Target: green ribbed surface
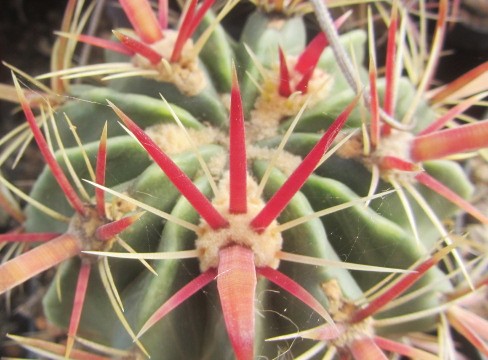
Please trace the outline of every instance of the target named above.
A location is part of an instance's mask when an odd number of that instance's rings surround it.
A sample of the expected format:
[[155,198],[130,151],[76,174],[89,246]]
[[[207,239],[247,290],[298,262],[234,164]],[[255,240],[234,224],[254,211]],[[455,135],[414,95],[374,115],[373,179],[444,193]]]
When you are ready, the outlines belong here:
[[[200,65],[208,78],[207,88],[200,94],[190,98],[183,95],[172,85],[141,78],[110,81],[110,87],[74,86],[72,95],[87,102],[69,101],[57,113],[66,112],[76,126],[91,162],[95,164],[98,137],[106,120],[109,126],[107,185],[161,210],[196,224],[200,222],[198,215],[137,143],[117,123],[117,118],[104,99],[112,101],[143,128],[155,124],[172,122],[172,116],[158,93],[166,98],[187,128],[201,129],[209,124],[227,133],[228,109],[222,95],[230,90],[232,59],[236,64],[240,79],[244,107],[247,119],[259,92],[247,74],[259,78],[258,71],[242,44],[246,43],[265,67],[277,62],[277,45],[281,46],[287,54],[298,55],[305,46],[305,26],[302,18],[281,19],[279,24],[257,11],[248,20],[237,46],[229,41],[224,29],[219,26],[202,53]],[[414,206],[422,243],[416,244],[396,193],[372,202],[369,208],[358,206],[309,222],[284,232],[284,251],[332,260],[379,266],[406,268],[425,256],[439,236],[421,209]],[[141,340],[154,359],[232,359],[233,354],[222,319],[215,284],[211,284],[152,328]],[[135,260],[109,259],[111,270],[125,306],[125,314],[135,333],[164,301],[199,273],[197,260],[150,261],[160,276],[154,276]],[[368,169],[356,161],[334,156],[317,170],[277,220],[284,222],[366,195],[371,176]],[[299,301],[263,280],[258,287],[256,355],[274,358],[291,343],[263,342],[267,338],[317,326],[322,321]],[[334,86],[327,98],[307,110],[286,147],[288,152],[304,157],[325,129],[354,97],[339,70],[330,50],[326,50],[318,65],[334,77]],[[134,347],[131,340],[112,311],[98,274],[98,270],[94,269],[83,311],[79,334],[92,340],[123,349]],[[319,286],[328,279],[337,279],[345,295],[354,300],[386,275],[282,262],[279,269],[302,285],[326,307],[328,302]],[[120,236],[139,252],[174,251],[194,248],[195,233],[148,213]],[[44,301],[47,318],[63,328],[68,324],[79,260],[75,259],[62,265],[58,270],[62,299],[57,298],[55,283],[51,286]],[[448,289],[449,283],[441,271],[434,269],[416,286],[431,286],[432,290],[415,300],[387,312],[382,316],[395,316],[440,306],[438,291]],[[71,210],[49,172],[45,170],[38,179],[31,194],[35,199],[64,214],[71,215]],[[456,163],[447,161],[426,163],[427,171],[466,198],[472,187]],[[67,226],[28,206],[26,231],[64,231]],[[194,152],[185,152],[171,157],[210,197],[208,185],[202,178],[199,164]],[[81,155],[67,127],[59,129],[79,178],[90,179]],[[366,35],[361,31],[351,31],[340,38],[359,64],[364,60]],[[433,193],[420,187],[421,192],[442,220],[457,210]],[[398,117],[404,114],[414,93],[411,85],[403,78],[398,87]],[[436,320],[432,318],[385,329],[385,333],[432,329]],[[265,199],[270,198],[287,177],[275,168],[264,190]],[[199,152],[207,161],[226,150],[222,143],[200,147]],[[257,181],[263,174],[268,162],[252,160],[248,170]],[[361,112],[357,108],[344,128],[361,127]],[[301,353],[312,344],[298,339],[291,350],[295,356]],[[425,121],[432,121],[432,112],[424,103],[416,114]],[[274,148],[280,142],[281,135],[260,142],[257,146]],[[284,119],[278,131],[284,133],[292,119]],[[381,181],[379,190],[391,188],[390,184]],[[365,78],[367,71],[361,68],[359,76]],[[93,195],[93,188],[87,185],[88,192]],[[380,94],[385,86],[379,82]],[[117,245],[114,251],[123,251]]]

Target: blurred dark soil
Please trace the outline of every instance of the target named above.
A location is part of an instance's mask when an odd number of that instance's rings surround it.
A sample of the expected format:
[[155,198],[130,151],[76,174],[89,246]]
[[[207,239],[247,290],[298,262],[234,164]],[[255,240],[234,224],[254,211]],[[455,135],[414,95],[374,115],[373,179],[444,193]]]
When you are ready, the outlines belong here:
[[[38,75],[48,71],[51,49],[55,39],[53,31],[59,28],[64,11],[65,1],[53,0],[8,0],[0,2],[0,59],[32,75]],[[11,83],[10,70],[2,65],[0,69],[0,83]],[[1,102],[0,106],[5,106]]]
[[[57,0],[7,0],[0,2],[0,60],[16,67],[34,76],[47,72],[49,68],[51,48],[55,39],[54,30],[59,28],[64,10],[65,2]],[[34,149],[27,149],[26,158],[32,160],[22,164],[15,170],[11,170],[8,165],[2,168],[2,172],[9,178],[20,178],[19,186],[26,188],[36,176],[42,163],[39,152]],[[16,104],[0,101],[0,138],[12,128],[24,121]],[[10,69],[0,63],[0,83],[12,84]]]
[[[1,0],[0,5],[0,61],[11,64],[33,76],[49,71],[50,54],[55,38],[53,30],[59,28],[64,10],[65,2],[57,0]],[[48,272],[40,278],[36,279],[0,298],[0,356],[23,357],[28,355],[18,347],[5,340],[5,333],[20,334],[45,329],[47,325],[42,314],[40,299],[43,292],[42,279],[53,275]],[[16,170],[12,170],[8,165],[2,168],[2,174],[22,188],[27,189],[35,179],[43,164],[38,151],[33,146],[27,150],[25,158]],[[24,121],[15,104],[0,101],[0,138],[4,136],[9,130]],[[12,84],[10,69],[0,64],[0,83]],[[7,224],[0,224],[0,231],[6,231]]]

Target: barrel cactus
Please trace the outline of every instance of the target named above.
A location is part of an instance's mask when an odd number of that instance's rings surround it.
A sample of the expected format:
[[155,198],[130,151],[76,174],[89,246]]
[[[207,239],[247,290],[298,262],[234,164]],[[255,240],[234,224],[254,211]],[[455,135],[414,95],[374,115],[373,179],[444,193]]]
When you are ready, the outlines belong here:
[[[113,30],[113,39],[103,39],[81,33],[84,18],[71,0],[56,56],[67,56],[77,41],[105,49],[105,62],[83,66],[56,66],[46,77],[53,78],[53,95],[62,91],[66,101],[50,96],[35,98],[20,86],[18,70],[13,72],[15,88],[29,126],[20,128],[4,139],[18,145],[32,134],[47,164],[27,196],[2,177],[4,209],[16,215],[15,197],[21,197],[27,204],[18,219],[22,230],[0,236],[4,242],[45,241],[0,265],[0,292],[6,292],[50,267],[60,266],[42,302],[47,320],[68,331],[66,346],[14,335],[10,338],[47,356],[81,358],[116,357],[166,359],[340,358],[381,359],[392,353],[414,358],[437,358],[431,340],[417,334],[434,330],[445,342],[448,322],[486,355],[487,321],[464,306],[465,298],[479,294],[487,283],[480,270],[487,243],[475,244],[444,223],[462,210],[486,225],[488,217],[470,203],[473,187],[455,155],[468,152],[475,156],[488,146],[488,121],[466,124],[455,119],[487,94],[469,84],[486,71],[486,63],[447,86],[428,92],[447,19],[447,1],[439,1],[437,24],[429,58],[418,81],[402,74],[402,62],[412,61],[416,44],[406,37],[406,25],[411,26],[407,7],[396,1],[388,8],[387,37],[385,75],[380,78],[375,59],[374,26],[370,15],[367,28],[342,31],[350,12],[332,21],[324,3],[257,1],[238,36],[232,37],[221,21],[240,2],[228,1],[217,11],[212,0],[186,2],[177,23],[171,24],[167,1],[159,1],[157,14],[147,0],[119,0],[131,27]],[[309,40],[304,14],[314,9],[323,30]],[[94,78],[101,80],[69,85],[69,78]],[[474,260],[467,263],[466,250]]]

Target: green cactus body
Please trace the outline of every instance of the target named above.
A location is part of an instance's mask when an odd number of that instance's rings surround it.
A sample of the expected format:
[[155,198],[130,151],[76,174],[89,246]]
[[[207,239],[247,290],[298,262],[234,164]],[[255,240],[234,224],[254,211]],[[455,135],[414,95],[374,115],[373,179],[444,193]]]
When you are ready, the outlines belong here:
[[[202,224],[202,218],[148,155],[144,149],[117,124],[118,117],[106,103],[107,98],[154,138],[161,137],[164,143],[161,147],[177,165],[212,202],[215,197],[207,179],[202,175],[197,154],[189,147],[177,148],[170,142],[181,143],[187,141],[175,124],[169,107],[159,98],[159,93],[166,99],[196,144],[197,152],[209,165],[210,171],[218,187],[228,167],[229,137],[229,108],[227,101],[232,85],[232,60],[239,74],[244,113],[246,120],[248,173],[257,184],[263,176],[276,148],[307,96],[296,94],[283,101],[285,110],[272,125],[262,125],[267,115],[255,107],[259,101],[273,101],[275,94],[268,94],[264,81],[280,79],[276,69],[279,45],[288,57],[299,55],[305,48],[305,26],[302,17],[288,18],[256,11],[249,19],[236,46],[219,24],[201,52],[198,64],[206,84],[200,92],[188,96],[173,84],[142,77],[110,80],[107,87],[73,86],[71,92],[75,99],[64,104],[57,113],[66,113],[76,128],[90,160],[94,160],[103,123],[108,122],[108,158],[106,186],[141,202],[198,226]],[[418,206],[413,208],[422,242],[417,244],[397,195],[390,194],[372,201],[369,207],[358,205],[305,223],[282,232],[283,244],[280,251],[334,261],[345,261],[357,264],[405,269],[426,257],[440,236]],[[225,328],[217,287],[211,283],[203,292],[197,292],[142,335],[140,340],[153,359],[231,359],[235,356]],[[261,198],[266,202],[282,186],[294,167],[300,163],[337,117],[356,97],[336,64],[331,49],[321,55],[316,72],[325,72],[329,78],[322,94],[318,90],[286,145],[284,153],[269,176]],[[110,268],[125,308],[124,315],[136,333],[161,304],[201,273],[198,258],[152,261],[157,277],[135,260],[109,258]],[[325,323],[324,319],[302,302],[265,279],[259,279],[257,287],[257,308],[254,349],[255,356],[274,358],[288,350],[296,357],[315,344],[309,340],[265,342],[269,338],[312,328]],[[342,156],[340,152],[321,164],[276,220],[281,224],[366,195],[371,181],[370,169],[361,159]],[[301,285],[326,308],[330,304],[322,286],[333,279],[337,281],[345,298],[352,300],[361,299],[364,292],[385,278],[386,274],[304,264],[281,260],[278,270]],[[133,349],[133,341],[114,314],[99,275],[94,275],[90,281],[78,334],[83,337],[120,349]],[[119,236],[138,252],[171,252],[195,249],[199,234],[148,212]],[[43,302],[48,320],[59,326],[68,327],[80,260],[76,258],[62,265]],[[411,290],[430,287],[429,291],[409,302],[378,314],[378,318],[404,315],[441,306],[443,293],[451,289],[449,281],[441,270],[433,268]],[[35,184],[30,196],[66,216],[72,216],[73,212],[47,168]],[[456,163],[448,161],[433,161],[424,164],[427,171],[466,199],[471,193],[471,185]],[[59,119],[61,138],[68,149],[67,154],[79,178],[90,179],[81,150],[76,146],[68,127]],[[33,206],[27,206],[26,231],[65,231],[67,225],[51,219]],[[438,317],[432,316],[378,329],[385,336],[434,329]],[[355,30],[341,36],[342,45],[362,64],[365,54],[365,32]],[[429,189],[420,191],[440,219],[451,216],[457,209]],[[403,78],[398,87],[397,117],[401,117],[407,110],[414,88]],[[107,203],[115,217],[135,213],[138,207],[108,194]],[[362,127],[364,115],[357,106],[343,129],[350,131]],[[435,114],[423,103],[415,115],[425,123],[431,122]],[[215,17],[210,13],[196,33],[200,35]],[[383,179],[378,186],[378,193],[392,187]],[[271,73],[266,80],[261,77],[259,65]],[[367,79],[367,70],[361,67],[358,73],[361,78]],[[262,94],[249,75],[264,87]],[[111,251],[124,251],[118,244]],[[111,55],[110,60],[124,58]],[[385,86],[380,84],[380,97]],[[57,293],[58,281],[62,297]],[[255,63],[249,52],[260,64]]]

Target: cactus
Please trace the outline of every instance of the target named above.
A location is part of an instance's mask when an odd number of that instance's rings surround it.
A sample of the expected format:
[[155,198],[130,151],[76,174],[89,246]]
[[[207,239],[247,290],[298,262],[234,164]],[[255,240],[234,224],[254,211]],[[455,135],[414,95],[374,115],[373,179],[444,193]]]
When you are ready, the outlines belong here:
[[[400,76],[402,60],[412,61],[414,43],[407,49],[404,27],[409,20],[405,5],[395,1],[389,10],[385,78],[379,77],[375,58],[374,25],[369,12],[367,28],[336,33],[348,20],[349,12],[332,22],[324,3],[258,1],[237,39],[231,38],[221,21],[239,1],[227,1],[219,11],[212,10],[213,0],[187,1],[175,30],[169,26],[168,3],[160,0],[157,15],[146,0],[119,0],[132,29],[114,29],[112,41],[81,34],[81,7],[70,1],[55,57],[69,58],[77,41],[101,47],[106,51],[106,63],[64,68],[58,60],[52,72],[39,78],[52,78],[52,86],[38,85],[48,96],[40,99],[20,87],[18,70],[13,68],[14,87],[28,124],[5,137],[5,159],[32,134],[47,164],[27,196],[1,175],[2,192],[0,204],[21,226],[21,230],[0,236],[5,243],[43,242],[0,265],[0,293],[6,292],[49,268],[59,266],[42,303],[49,322],[67,330],[67,346],[14,335],[11,339],[46,356],[76,358],[230,359],[275,358],[328,358],[381,359],[392,353],[414,358],[436,359],[431,340],[417,334],[436,330],[441,345],[449,341],[447,323],[456,329],[482,353],[487,355],[488,322],[465,306],[466,300],[480,295],[487,281],[481,270],[486,262],[486,243],[476,244],[442,224],[461,210],[486,225],[488,217],[470,203],[473,187],[455,155],[470,152],[473,157],[488,146],[488,121],[465,124],[454,120],[487,94],[477,88],[467,96],[455,94],[461,88],[469,91],[471,82],[486,71],[486,63],[452,83],[428,93],[447,20],[447,1],[440,1],[431,53],[419,80]],[[308,41],[303,13],[314,9],[323,31]],[[69,78],[103,77],[98,85],[70,84]],[[17,196],[28,202],[22,213],[14,200]],[[52,97],[61,91],[68,95],[64,102]],[[456,99],[456,105],[448,108],[446,99]],[[465,251],[475,255],[468,263]],[[454,356],[451,347],[444,356]]]

